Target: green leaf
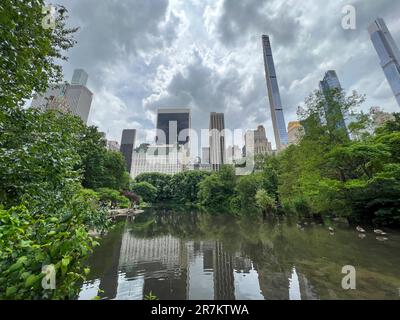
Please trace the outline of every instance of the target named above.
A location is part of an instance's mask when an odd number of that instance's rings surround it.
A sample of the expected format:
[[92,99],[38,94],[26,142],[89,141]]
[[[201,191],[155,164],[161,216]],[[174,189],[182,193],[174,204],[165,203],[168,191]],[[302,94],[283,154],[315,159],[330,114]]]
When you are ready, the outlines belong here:
[[25,287],[28,288],[35,284],[40,278],[39,276],[35,275],[30,275],[25,281]]
[[6,296],[9,297],[13,296],[17,291],[17,288],[14,286],[10,287],[9,286],[6,290]]
[[23,267],[23,263],[19,261],[20,262],[17,262],[12,265],[11,266],[6,272],[11,273],[16,271],[22,268]]
[[61,267],[62,275],[65,275],[66,272],[69,264],[70,264],[70,260],[71,261],[69,257],[64,257],[61,262]]

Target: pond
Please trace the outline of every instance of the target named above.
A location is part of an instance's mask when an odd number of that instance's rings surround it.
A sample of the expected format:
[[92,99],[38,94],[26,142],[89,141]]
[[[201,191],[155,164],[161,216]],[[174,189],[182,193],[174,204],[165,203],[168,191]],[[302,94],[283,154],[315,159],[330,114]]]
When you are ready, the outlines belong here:
[[[354,227],[339,224],[333,225],[334,231],[330,232],[326,226],[312,222],[300,224],[296,221],[265,221],[258,217],[237,218],[226,215],[217,216],[193,212],[176,213],[166,209],[147,210],[132,221],[121,221],[104,237],[88,261],[91,271],[87,281],[82,286],[78,299],[91,299],[96,296],[106,299],[140,300],[151,293],[161,300],[188,299],[266,299],[270,300],[285,299],[400,299],[400,232],[390,231],[385,240],[368,229],[364,236],[357,232]],[[341,280],[347,275],[341,271],[345,265],[354,266],[356,274],[355,281],[356,289],[343,290]]]

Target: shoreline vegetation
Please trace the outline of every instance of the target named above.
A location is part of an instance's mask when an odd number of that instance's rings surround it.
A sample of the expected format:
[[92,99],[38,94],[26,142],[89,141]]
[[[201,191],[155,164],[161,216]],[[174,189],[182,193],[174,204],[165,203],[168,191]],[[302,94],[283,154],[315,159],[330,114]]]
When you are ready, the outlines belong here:
[[[56,26],[54,30],[42,28],[40,18],[44,1],[40,0],[34,2],[12,1],[8,3],[2,21],[1,36],[5,43],[13,44],[14,48],[7,48],[1,56],[0,98],[0,299],[74,299],[79,292],[78,283],[84,280],[89,271],[82,262],[99,243],[88,233],[92,230],[105,231],[111,226],[107,211],[117,208],[146,207],[159,203],[174,203],[179,206],[190,204],[200,207],[211,214],[226,212],[236,215],[296,214],[302,217],[342,217],[353,223],[393,227],[400,227],[400,114],[371,134],[368,130],[368,116],[354,125],[351,132],[359,137],[351,142],[343,131],[333,126],[314,121],[327,103],[337,109],[348,112],[359,106],[363,98],[354,93],[346,98],[343,92],[333,92],[327,101],[315,92],[306,101],[307,113],[301,116],[308,131],[298,146],[290,146],[278,155],[256,157],[256,171],[248,176],[236,177],[232,166],[222,166],[221,171],[210,173],[195,171],[185,172],[170,176],[159,174],[143,174],[131,182],[121,153],[106,150],[102,136],[95,127],[87,127],[78,117],[55,111],[41,112],[35,109],[25,109],[24,105],[34,92],[44,92],[50,83],[62,83],[62,70],[58,60],[68,60],[64,53],[76,43],[73,37],[78,28],[67,29],[67,10],[62,5],[56,8]],[[56,290],[44,289],[43,283],[47,284],[42,268],[50,265],[54,267]]]

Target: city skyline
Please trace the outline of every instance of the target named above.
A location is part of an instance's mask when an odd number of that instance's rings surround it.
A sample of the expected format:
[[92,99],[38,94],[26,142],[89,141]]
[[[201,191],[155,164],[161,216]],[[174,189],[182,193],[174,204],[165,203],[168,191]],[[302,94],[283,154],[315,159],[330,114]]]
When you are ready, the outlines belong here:
[[[135,127],[142,131],[154,128],[156,109],[174,105],[191,107],[193,112],[193,129],[207,128],[207,116],[210,111],[225,112],[227,127],[255,128],[261,123],[265,126],[268,138],[274,143],[265,93],[265,77],[259,72],[263,65],[259,40],[260,34],[270,34],[273,42],[275,63],[278,67],[281,93],[284,97],[286,122],[297,120],[296,110],[328,69],[336,69],[347,92],[356,89],[361,93],[367,93],[367,101],[363,107],[364,112],[374,105],[380,106],[386,111],[396,111],[397,106],[379,63],[367,30],[368,25],[379,15],[384,18],[397,43],[400,38],[400,24],[394,15],[400,3],[385,1],[378,3],[355,4],[357,11],[357,30],[343,30],[340,24],[342,4],[321,5],[315,1],[306,1],[301,5],[275,7],[276,1],[265,2],[251,1],[247,4],[248,11],[254,12],[256,18],[239,21],[239,12],[244,10],[242,5],[224,1],[196,3],[188,0],[185,4],[172,1],[158,1],[146,4],[150,22],[138,27],[133,17],[110,28],[108,22],[101,22],[96,18],[105,9],[110,16],[124,14],[121,9],[125,7],[135,9],[135,3],[121,1],[119,5],[111,6],[103,2],[92,9],[99,14],[84,18],[82,14],[90,5],[90,1],[77,2],[73,0],[65,3],[70,10],[71,24],[81,25],[85,21],[78,35],[78,44],[70,53],[70,64],[76,67],[84,67],[91,76],[90,83],[96,95],[89,123],[99,126],[100,130],[108,133],[110,139],[118,139],[122,127]],[[236,35],[229,26],[229,20],[235,27],[243,23],[243,31]],[[94,45],[100,34],[111,39],[104,49],[101,40]],[[282,21],[268,16],[267,9],[273,9]],[[71,66],[64,65],[66,75],[71,74]],[[152,33],[155,40],[150,43],[145,37]],[[121,112],[127,115],[123,120],[119,116]],[[115,51],[117,47],[125,49],[121,52]],[[296,11],[301,19],[294,19]],[[165,37],[168,26],[170,37]],[[283,62],[287,61],[286,67],[281,68]],[[243,120],[238,114],[246,114]],[[199,20],[196,16],[208,18]],[[139,134],[138,141],[144,141]]]

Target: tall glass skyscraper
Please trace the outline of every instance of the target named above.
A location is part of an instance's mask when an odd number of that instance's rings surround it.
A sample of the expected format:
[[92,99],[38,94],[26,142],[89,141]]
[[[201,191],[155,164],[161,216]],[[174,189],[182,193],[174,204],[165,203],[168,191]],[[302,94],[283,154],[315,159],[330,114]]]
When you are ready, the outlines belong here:
[[271,113],[271,115],[276,143],[276,147],[278,150],[288,144],[288,137],[281,100],[274,64],[271,47],[270,43],[269,36],[263,34],[262,38],[265,72],[269,98]]
[[369,26],[368,30],[373,44],[376,50],[380,60],[383,70],[397,101],[397,102],[400,107],[400,52],[385,23],[382,18],[378,18]]
[[[339,104],[333,103],[329,99],[325,99],[326,101],[325,106],[324,104],[325,117],[327,124],[332,128],[341,129],[345,130],[347,135],[347,130],[345,122],[343,113],[339,106]],[[335,70],[330,70],[325,73],[324,79],[320,82],[319,86],[321,91],[325,96],[327,98],[327,95],[330,90],[342,90],[341,85]]]

